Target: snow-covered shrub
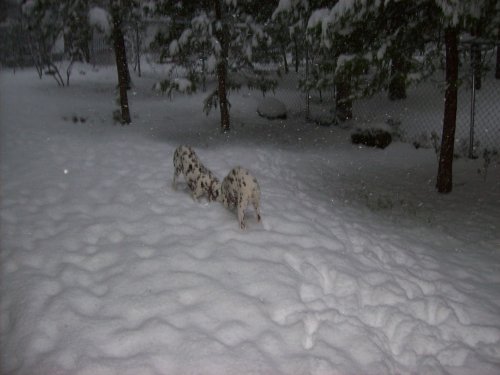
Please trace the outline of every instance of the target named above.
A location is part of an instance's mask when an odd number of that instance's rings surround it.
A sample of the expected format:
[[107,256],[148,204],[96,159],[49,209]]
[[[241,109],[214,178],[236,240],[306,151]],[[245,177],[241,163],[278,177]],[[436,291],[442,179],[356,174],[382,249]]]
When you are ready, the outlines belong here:
[[279,100],[275,98],[270,97],[266,98],[260,102],[257,108],[257,111],[260,116],[269,119],[285,119],[287,116],[287,110],[285,104]]
[[357,128],[351,135],[351,142],[354,144],[363,144],[371,147],[375,147],[383,149],[387,147],[392,141],[392,137],[391,133],[387,128],[375,127]]

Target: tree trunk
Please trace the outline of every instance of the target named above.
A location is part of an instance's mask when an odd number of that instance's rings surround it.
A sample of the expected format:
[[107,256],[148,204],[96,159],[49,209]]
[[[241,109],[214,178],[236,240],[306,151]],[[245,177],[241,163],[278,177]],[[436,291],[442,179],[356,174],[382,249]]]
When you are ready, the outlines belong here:
[[[482,85],[481,59],[481,44],[473,42],[471,46],[471,63],[474,75],[475,87],[477,90],[481,89]],[[471,33],[473,37],[480,38],[482,35],[481,23],[479,22],[473,29]]]
[[336,112],[337,116],[340,121],[345,121],[352,118],[352,99],[350,98],[351,92],[350,81],[350,77],[345,74],[341,74],[336,79],[336,84],[335,82],[336,90],[335,102],[336,104]]
[[500,28],[499,28],[497,37],[499,42],[498,42],[497,46],[496,63],[495,79],[500,79]]
[[391,76],[389,86],[389,99],[394,101],[404,99],[407,97],[406,92],[406,64],[404,56],[402,56],[400,51],[396,51],[396,53],[392,55],[391,68]]
[[136,26],[136,60],[138,75],[140,78],[142,73],[141,70],[141,61],[140,63],[141,57],[141,40],[139,28],[140,27]]
[[34,43],[32,39],[31,33],[28,33],[28,43],[30,52],[33,62],[34,65],[41,80],[43,77],[43,64],[41,60],[42,60],[38,51],[39,47],[35,50],[35,48],[33,44]]
[[218,95],[220,107],[221,119],[221,129],[224,133],[230,130],[230,126],[229,107],[227,97],[227,61],[229,48],[228,43],[228,31],[223,19],[221,0],[213,0],[217,23],[218,21],[222,26],[220,30],[216,30],[216,36],[221,46],[221,54],[217,66],[218,88]]
[[119,90],[120,94],[121,120],[122,124],[129,124],[131,121],[128,101],[127,90],[129,83],[128,72],[128,68],[124,38],[122,30],[122,21],[119,7],[121,1],[111,0],[111,11],[113,26],[112,35],[118,76]]
[[475,89],[479,90],[482,86],[481,62],[481,46],[478,44],[472,44],[471,51],[472,64],[475,84]]
[[458,51],[458,29],[454,27],[448,27],[445,31],[446,61],[446,83],[445,102],[442,137],[436,186],[439,193],[448,193],[452,191],[452,173],[454,146],[455,131],[456,127],[458,71],[459,60]]
[[296,35],[295,37],[294,35],[294,43],[295,67],[295,72],[298,73],[299,69],[299,65],[300,61],[299,56],[299,48]]
[[287,59],[286,47],[282,46],[282,52],[283,60],[284,64],[285,74],[287,74],[289,73],[289,69]]

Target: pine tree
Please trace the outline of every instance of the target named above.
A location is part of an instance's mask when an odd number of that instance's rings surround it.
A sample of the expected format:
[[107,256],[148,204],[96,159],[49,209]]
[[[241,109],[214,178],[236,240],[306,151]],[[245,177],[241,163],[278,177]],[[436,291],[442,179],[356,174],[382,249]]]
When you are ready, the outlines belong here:
[[[190,93],[197,90],[200,82],[205,80],[208,75],[215,74],[217,79],[217,87],[209,93],[204,101],[204,111],[208,114],[212,108],[220,106],[221,114],[221,130],[227,132],[230,128],[228,92],[239,88],[244,84],[251,88],[256,88],[264,92],[275,89],[277,82],[266,72],[258,69],[255,63],[263,55],[255,54],[257,48],[265,44],[268,39],[264,26],[259,21],[260,17],[268,19],[272,8],[268,6],[259,7],[258,4],[267,2],[259,1],[257,5],[255,1],[206,0],[195,4],[190,1],[181,1],[166,0],[157,2],[155,14],[170,17],[171,21],[170,32],[157,35],[157,45],[161,48],[162,56],[168,56],[175,59],[177,65],[186,68],[186,77],[182,79],[167,79],[160,83],[161,89],[170,95],[174,90]],[[263,16],[263,9],[269,12],[268,17]]]
[[334,1],[320,0],[281,0],[273,13],[272,22],[276,31],[272,34],[274,42],[278,41],[280,49],[292,53],[295,64],[295,72],[299,71],[300,62],[306,61],[306,75],[299,80],[299,87],[303,92],[317,91],[322,101],[322,92],[332,89],[335,85],[337,89],[336,106],[338,117],[346,119],[352,116],[352,100],[350,100],[350,87],[345,83],[349,78],[343,79],[335,75],[337,57],[334,51],[321,43],[321,28],[308,28],[308,23],[312,21],[311,14],[318,10],[322,12],[324,7],[331,7]]
[[[353,117],[352,107],[354,99],[362,95],[363,90],[367,90],[365,75],[372,57],[367,55],[365,47],[373,40],[373,30],[377,29],[378,19],[369,15],[368,11],[361,2],[353,2],[346,4],[337,1],[336,5],[313,10],[307,24],[309,49],[315,58],[319,60],[316,65],[320,72],[314,76],[318,80],[316,86],[333,84],[336,90],[335,101],[335,109],[337,117],[341,122]],[[345,6],[339,12],[338,4]]]
[[[386,90],[391,101],[406,98],[406,89],[410,82],[410,77],[422,79],[432,73],[435,67],[430,61],[435,58],[435,54],[438,36],[437,30],[439,26],[438,9],[432,1],[387,1],[383,2],[371,1],[340,1],[331,7],[314,10],[308,22],[308,32],[319,45],[318,49],[328,49],[335,66],[334,71],[337,93],[337,109],[340,105],[341,117],[349,117],[352,100]],[[424,60],[418,63],[413,57],[417,51],[426,51]],[[328,69],[320,78],[331,76],[331,69]],[[347,116],[341,114],[347,111]]]
[[[302,59],[306,53],[306,39],[307,21],[310,16],[312,7],[309,0],[296,0],[286,1],[280,0],[272,15],[272,26],[271,33],[274,43],[278,45],[283,52],[292,51],[296,74],[299,70],[299,66]],[[308,86],[312,82],[303,82],[302,85],[306,91],[312,88]],[[319,6],[319,1],[316,5]]]
[[[105,14],[107,19],[106,21],[100,20],[92,25],[100,31],[105,33],[109,38],[114,50],[117,72],[120,109],[117,120],[123,124],[129,124],[131,120],[129,104],[127,92],[131,87],[131,78],[128,63],[125,36],[127,33],[134,34],[137,28],[145,14],[143,11],[146,4],[138,0],[102,0],[93,2],[92,11]],[[99,23],[104,21],[104,25]]]
[[223,19],[227,16],[223,12],[225,11],[222,0],[213,0],[213,5],[215,12],[215,17],[216,23],[214,35],[215,35],[220,46],[220,52],[216,67],[218,84],[217,93],[220,108],[221,118],[221,130],[224,132],[229,131],[230,127],[229,110],[227,96],[227,72],[229,49],[229,32],[227,22]]

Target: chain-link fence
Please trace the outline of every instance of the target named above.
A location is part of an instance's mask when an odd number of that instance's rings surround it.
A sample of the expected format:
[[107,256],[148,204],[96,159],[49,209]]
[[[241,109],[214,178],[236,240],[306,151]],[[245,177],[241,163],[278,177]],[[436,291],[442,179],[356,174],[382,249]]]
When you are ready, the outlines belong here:
[[463,139],[468,139],[469,143],[469,156],[471,157],[477,154],[481,150],[487,149],[492,150],[500,150],[500,79],[495,79],[493,70],[489,70],[485,76],[481,78],[481,86],[477,88],[476,80],[474,74],[470,73],[468,77],[468,82],[460,89],[459,104],[459,111],[457,115],[457,135]]
[[[353,104],[353,115],[357,122],[376,127],[389,123],[394,126],[401,140],[413,144],[417,147],[433,147],[441,135],[444,109],[445,71],[439,71],[431,78],[407,89],[407,99],[394,101],[389,100],[387,93],[380,93],[368,98],[355,100]],[[496,48],[484,49],[482,56],[482,72],[479,87],[478,82],[479,75],[473,74],[472,64],[467,60],[467,53],[463,55],[460,70],[461,83],[459,88],[456,135],[456,153],[463,156],[476,156],[484,150],[500,150],[500,79],[495,78],[493,55]],[[332,124],[335,120],[335,93],[333,89],[325,92],[311,91],[304,94],[299,88],[299,81],[306,78],[306,69],[302,68],[299,72],[290,72],[283,77],[274,96],[284,102],[291,113],[305,117],[319,124]]]
[[[399,123],[401,138],[405,141],[424,147],[430,147],[434,138],[441,135],[444,109],[444,73],[440,79],[435,78],[408,89],[408,96],[405,100],[391,101],[383,93],[372,98],[357,101],[354,105],[354,115],[363,122],[380,121],[387,122],[390,118],[393,123]],[[488,72],[483,78],[481,89],[472,89],[472,73],[467,74],[458,92],[457,120],[455,137],[456,141],[456,152],[461,155],[471,155],[471,150],[475,153],[485,149],[500,149],[500,80],[495,79],[492,72]]]
[[[92,37],[89,44],[90,54],[90,63],[95,66],[96,65],[109,65],[115,63],[115,58],[113,48],[110,43],[109,38],[104,33],[94,30],[92,33]],[[131,55],[128,52],[127,56]]]

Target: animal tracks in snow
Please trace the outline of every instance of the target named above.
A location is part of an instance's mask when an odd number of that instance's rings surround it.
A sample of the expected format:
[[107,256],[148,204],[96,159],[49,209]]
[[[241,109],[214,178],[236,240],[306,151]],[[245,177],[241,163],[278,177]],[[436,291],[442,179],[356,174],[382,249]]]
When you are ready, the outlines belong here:
[[323,315],[330,310],[335,312],[335,309],[330,307],[327,300],[327,296],[331,291],[331,282],[328,271],[325,267],[317,267],[310,263],[287,252],[284,256],[284,260],[293,271],[300,276],[301,281],[298,289],[300,301],[294,302],[285,307],[282,307],[275,310],[272,317],[275,322],[281,325],[295,325],[298,321],[303,324],[304,333],[301,342],[304,349],[311,349],[314,344],[314,338],[316,333],[320,327]]
[[[382,269],[378,272],[372,271],[358,278],[343,269],[342,262],[330,262],[321,257],[321,251],[303,256],[288,252],[283,255],[284,261],[297,277],[295,286],[298,299],[283,300],[273,311],[271,317],[278,325],[292,327],[299,323],[303,326],[301,342],[303,348],[309,350],[313,348],[319,338],[325,343],[335,346],[340,345],[334,337],[322,333],[332,331],[365,327],[375,335],[373,340],[367,339],[376,347],[383,345],[395,355],[405,356],[415,350],[420,354],[425,353],[427,345],[436,345],[440,350],[445,348],[429,337],[420,342],[415,349],[407,347],[405,343],[421,331],[433,332],[435,326],[450,327],[450,341],[453,336],[453,327],[461,327],[469,321],[468,315],[464,307],[459,303],[453,303],[433,294],[444,283],[437,281],[435,285],[427,280],[421,280],[408,273],[397,275],[386,273]],[[494,329],[490,342],[496,342],[492,337],[499,333]]]

